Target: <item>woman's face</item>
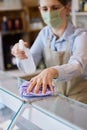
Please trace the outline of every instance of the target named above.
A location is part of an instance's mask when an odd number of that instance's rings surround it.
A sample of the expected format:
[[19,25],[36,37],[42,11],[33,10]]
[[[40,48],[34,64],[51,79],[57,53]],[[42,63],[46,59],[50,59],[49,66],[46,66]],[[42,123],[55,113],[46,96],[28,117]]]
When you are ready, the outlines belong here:
[[68,7],[63,5],[59,2],[61,1],[55,0],[40,0],[40,10],[41,14],[44,12],[49,12],[53,11],[58,10],[60,11],[60,15],[64,20],[66,17],[69,13],[69,8],[66,8]]

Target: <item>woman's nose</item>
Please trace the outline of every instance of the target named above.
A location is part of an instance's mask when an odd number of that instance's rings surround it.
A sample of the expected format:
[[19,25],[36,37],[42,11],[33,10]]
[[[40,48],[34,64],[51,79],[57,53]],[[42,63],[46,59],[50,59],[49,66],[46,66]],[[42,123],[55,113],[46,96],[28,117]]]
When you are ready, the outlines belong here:
[[48,7],[48,12],[51,12],[52,10],[52,8],[50,7]]

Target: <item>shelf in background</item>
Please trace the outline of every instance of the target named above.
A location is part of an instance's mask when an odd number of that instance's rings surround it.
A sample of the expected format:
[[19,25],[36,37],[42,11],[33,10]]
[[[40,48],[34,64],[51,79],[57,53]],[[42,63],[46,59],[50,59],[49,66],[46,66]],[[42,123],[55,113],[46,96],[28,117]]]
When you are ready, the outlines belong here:
[[17,10],[21,10],[22,8],[22,4],[21,0],[7,0],[9,1],[5,0],[0,0],[0,11],[6,11]]
[[31,28],[30,27],[29,32],[39,31],[43,28],[34,28],[36,29]]
[[13,11],[11,12],[16,11],[23,11],[25,9],[21,8],[16,8],[18,9],[0,9],[0,12],[6,12]]
[[70,13],[70,15],[82,16],[87,15],[87,12],[74,12]]
[[23,4],[24,5],[28,7],[34,7],[38,6],[38,1],[36,0],[22,0]]
[[13,34],[24,33],[28,33],[24,30],[19,30],[15,31],[5,31],[7,32],[1,31],[0,33],[3,35]]

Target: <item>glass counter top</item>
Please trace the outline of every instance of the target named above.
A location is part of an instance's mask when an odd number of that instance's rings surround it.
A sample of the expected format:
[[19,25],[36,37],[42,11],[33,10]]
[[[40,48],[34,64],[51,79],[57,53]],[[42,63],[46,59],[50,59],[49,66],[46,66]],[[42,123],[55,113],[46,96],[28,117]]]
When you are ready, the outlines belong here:
[[18,76],[13,76],[9,73],[11,72],[8,72],[0,71],[0,90],[5,92],[19,99],[19,100],[23,100],[29,102],[27,101],[31,102],[33,100],[37,100],[37,98],[33,98],[28,100],[27,98],[22,98],[20,95],[20,89],[19,91],[20,86],[24,81],[28,79],[29,81],[30,78],[40,72],[36,72],[35,74],[31,75],[24,75],[24,74],[21,76],[16,77]]
[[[38,98],[31,103],[33,107],[37,109],[48,116],[55,120],[59,121],[64,124],[75,130],[75,129],[78,130],[78,129],[81,130],[87,130],[87,105],[74,100],[73,100],[61,95],[57,95],[55,96],[43,98]],[[18,79],[11,76],[5,73],[1,73],[0,71],[0,90],[10,94],[15,97],[19,99],[23,100],[22,97],[20,97],[18,89],[18,81],[17,81]]]
[[3,72],[0,72],[0,90],[2,90],[7,93],[12,94],[12,95],[17,97],[21,99],[19,96],[18,85],[18,83],[17,78],[15,78]]
[[44,99],[40,101],[37,101],[31,104],[34,106],[34,107],[47,115],[56,120],[61,122],[66,125],[75,130],[87,130],[87,105],[79,102],[60,95],[60,96],[51,97],[47,99]]
[[[11,121],[16,113],[7,107],[5,105],[4,108],[0,110],[0,130],[8,130],[5,128],[9,128],[8,127],[11,122]],[[41,129],[33,123],[30,121],[26,119],[22,116],[20,116],[18,120],[16,122],[13,129],[11,130],[43,130]]]

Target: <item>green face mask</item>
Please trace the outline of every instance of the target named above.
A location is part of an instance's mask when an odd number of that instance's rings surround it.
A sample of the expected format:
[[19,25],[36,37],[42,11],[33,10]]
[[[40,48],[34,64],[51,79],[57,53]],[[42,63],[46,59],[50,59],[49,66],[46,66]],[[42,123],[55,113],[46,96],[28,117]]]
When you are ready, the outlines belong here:
[[50,13],[51,12],[46,12],[42,13],[42,17],[45,23],[50,26],[54,28],[58,27],[62,24],[63,20],[60,16],[60,14],[59,10],[55,10],[57,11],[53,11]]

